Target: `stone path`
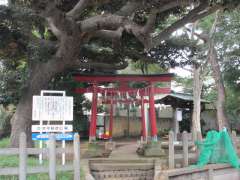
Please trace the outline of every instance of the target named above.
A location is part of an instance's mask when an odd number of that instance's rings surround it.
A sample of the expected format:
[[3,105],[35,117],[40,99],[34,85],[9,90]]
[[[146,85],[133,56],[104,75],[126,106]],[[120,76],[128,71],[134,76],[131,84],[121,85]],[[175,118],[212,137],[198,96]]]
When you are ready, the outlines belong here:
[[128,143],[121,146],[115,148],[117,149],[114,149],[110,155],[109,159],[110,158],[123,159],[135,159],[139,158],[139,157],[136,152],[137,148],[138,148],[138,144],[136,143]]

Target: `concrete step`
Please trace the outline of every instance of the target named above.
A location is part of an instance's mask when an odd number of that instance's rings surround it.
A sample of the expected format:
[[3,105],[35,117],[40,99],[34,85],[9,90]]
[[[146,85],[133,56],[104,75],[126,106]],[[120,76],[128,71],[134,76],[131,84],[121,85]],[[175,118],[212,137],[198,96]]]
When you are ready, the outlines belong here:
[[111,170],[109,171],[120,170],[149,170],[154,168],[154,165],[151,163],[143,163],[145,164],[141,163],[94,163],[92,164],[91,164],[90,168],[92,169],[90,170],[99,171],[104,171]]
[[89,162],[91,173],[96,180],[120,180],[124,179],[133,180],[152,180],[154,176],[154,161],[152,160],[138,160],[140,159],[125,160],[117,159],[119,160],[108,159],[102,160],[104,159],[100,160],[90,160]]

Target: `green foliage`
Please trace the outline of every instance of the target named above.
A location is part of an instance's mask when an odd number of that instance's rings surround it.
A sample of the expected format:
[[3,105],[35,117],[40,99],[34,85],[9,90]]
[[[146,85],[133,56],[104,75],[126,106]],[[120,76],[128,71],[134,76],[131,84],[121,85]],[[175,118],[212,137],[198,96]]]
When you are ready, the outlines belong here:
[[10,138],[8,137],[4,137],[6,138],[2,138],[0,141],[0,148],[7,148],[10,144]]
[[10,120],[14,112],[15,108],[13,105],[8,105],[7,109],[6,107],[5,109],[3,105],[0,105],[0,138],[10,134]]

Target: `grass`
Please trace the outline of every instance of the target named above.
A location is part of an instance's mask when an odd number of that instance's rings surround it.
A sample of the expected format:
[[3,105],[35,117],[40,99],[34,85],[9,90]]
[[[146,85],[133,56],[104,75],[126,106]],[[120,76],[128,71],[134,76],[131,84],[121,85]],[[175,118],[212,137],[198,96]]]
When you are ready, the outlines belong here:
[[10,138],[8,137],[1,139],[0,142],[0,148],[7,148],[9,146],[10,142]]
[[[13,167],[18,167],[19,163],[19,157],[16,155],[12,155],[8,156],[0,156],[0,168]],[[57,175],[57,180],[69,180],[73,179],[73,172],[71,171],[67,171],[63,172],[58,172]],[[27,180],[49,180],[48,174],[46,173],[42,173],[40,174],[32,174],[27,176]],[[32,167],[37,166],[39,165],[38,160],[38,156],[28,156],[27,163],[28,167]],[[0,140],[0,148],[6,148],[9,146],[10,140],[9,138],[4,138]],[[0,180],[16,180],[19,178],[16,176],[0,176]],[[43,166],[47,166],[48,165],[48,161],[46,160],[43,161]],[[84,179],[84,173],[81,168],[81,179]],[[60,162],[61,161],[57,162],[60,163]]]

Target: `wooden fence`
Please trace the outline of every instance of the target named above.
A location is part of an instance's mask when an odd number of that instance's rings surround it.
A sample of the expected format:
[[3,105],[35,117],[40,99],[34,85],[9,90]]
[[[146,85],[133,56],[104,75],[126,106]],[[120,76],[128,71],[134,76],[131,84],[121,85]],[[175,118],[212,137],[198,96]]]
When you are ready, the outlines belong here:
[[[51,134],[49,140],[49,148],[41,148],[43,149],[35,148],[27,148],[26,135],[25,133],[21,133],[20,138],[19,144],[19,148],[6,148],[0,149],[0,155],[19,155],[19,167],[0,168],[0,176],[3,175],[17,175],[19,178],[19,180],[26,180],[27,174],[48,173],[49,175],[49,179],[52,180],[56,180],[56,177],[57,171],[74,171],[74,180],[80,180],[80,146],[79,135],[75,133],[74,137],[73,150],[60,148],[56,148],[56,142],[54,134]],[[39,154],[43,154],[48,155],[49,164],[48,167],[45,166],[41,166],[27,167],[27,159],[28,155],[37,155]],[[73,153],[74,155],[73,159],[73,164],[63,165],[58,165],[57,167],[56,156],[57,154],[64,153],[62,152],[69,153]]]
[[[175,144],[174,141],[174,133],[175,132],[171,131],[169,133],[169,139],[168,146],[169,152],[168,157],[169,155],[168,162],[169,169],[174,169],[177,161],[181,163],[183,167],[187,167],[189,164],[190,159],[194,161],[196,161],[199,154],[199,152],[196,148],[195,151],[189,151],[189,149],[193,148],[194,144],[194,142],[193,141],[189,141],[188,133],[184,131],[182,134],[182,141],[178,142],[178,144]],[[232,131],[231,136],[233,144],[236,150],[238,148],[239,140],[236,135],[236,131]],[[175,149],[176,148],[180,149],[180,151],[176,152]],[[199,133],[198,136],[199,138]]]
[[231,167],[230,165],[226,164],[210,164],[203,167],[180,168],[176,169],[166,170],[160,171],[158,175],[157,174],[156,179],[161,180],[198,180],[196,179],[203,180],[224,180],[228,179],[235,180],[239,180],[240,178],[240,171],[237,169]]

